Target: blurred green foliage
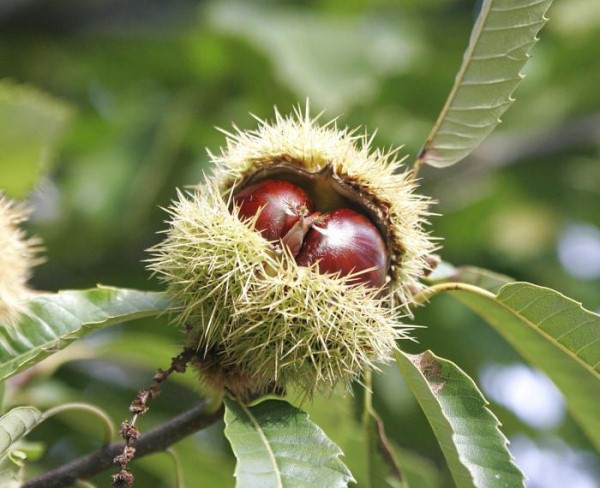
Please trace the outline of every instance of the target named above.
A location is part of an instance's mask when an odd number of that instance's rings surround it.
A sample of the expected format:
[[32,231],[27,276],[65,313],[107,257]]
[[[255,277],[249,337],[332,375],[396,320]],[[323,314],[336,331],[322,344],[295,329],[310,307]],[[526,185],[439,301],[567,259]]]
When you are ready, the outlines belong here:
[[[32,111],[13,114],[0,90],[0,142],[18,122],[26,122],[31,152],[52,150],[45,164],[46,174],[28,196],[34,212],[30,230],[44,239],[48,262],[37,270],[33,286],[49,290],[92,286],[98,283],[157,290],[159,286],[144,269],[145,249],[157,242],[166,217],[163,210],[180,186],[197,184],[210,169],[204,147],[216,150],[225,140],[214,126],[252,128],[256,123],[249,113],[270,119],[275,104],[283,113],[310,97],[313,112],[325,111],[323,121],[341,114],[340,123],[378,131],[374,142],[381,146],[405,145],[404,152],[415,156],[443,104],[467,42],[477,2],[464,0],[351,0],[246,2],[45,0],[13,0],[0,5],[0,77],[4,86],[34,86],[49,95]],[[560,258],[560,245],[568,228],[600,229],[600,11],[597,0],[556,0],[517,96],[499,131],[468,160],[453,168],[423,171],[423,191],[437,199],[431,233],[443,239],[443,258],[456,264],[473,264],[560,290],[594,310],[600,308],[599,276],[575,274]],[[5,406],[30,403],[42,409],[63,402],[83,399],[106,409],[116,422],[124,418],[135,390],[148,383],[155,367],[165,367],[180,345],[180,334],[162,319],[142,321],[98,333],[6,385]],[[518,362],[519,358],[488,326],[450,298],[440,297],[416,315],[418,344],[405,345],[412,353],[428,348],[453,361],[477,379],[485,366]],[[444,485],[450,484],[440,452],[422,414],[394,368],[386,368],[376,379],[375,405],[385,421],[388,434],[398,446],[420,454],[440,470]],[[233,459],[219,424],[175,446],[190,486],[233,487]],[[82,416],[65,414],[44,424],[28,438],[46,444],[46,456],[32,466],[34,474],[99,446],[101,431]],[[362,476],[356,433],[339,419],[354,416],[352,403],[359,404],[359,392],[353,397],[322,399],[304,405],[332,439],[347,447],[348,463],[359,482]],[[562,438],[575,452],[592,450],[587,440],[569,417],[550,427],[537,428],[522,421],[510,408],[494,403],[507,437],[527,436],[543,446]],[[192,372],[171,380],[140,425],[145,430],[196,403],[202,390]],[[140,486],[173,486],[174,467],[166,454],[135,462]],[[31,163],[32,155],[11,156],[8,142],[1,142],[0,187],[20,198],[25,190],[9,183]],[[97,477],[98,486],[109,486],[109,475]]]

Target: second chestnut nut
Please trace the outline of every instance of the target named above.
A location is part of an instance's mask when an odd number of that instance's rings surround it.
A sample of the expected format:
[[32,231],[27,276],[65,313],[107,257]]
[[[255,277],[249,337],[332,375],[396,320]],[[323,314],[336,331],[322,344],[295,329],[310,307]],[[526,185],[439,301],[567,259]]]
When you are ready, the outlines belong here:
[[301,187],[285,180],[275,179],[267,179],[249,186],[236,193],[233,198],[234,204],[238,207],[239,216],[246,219],[255,217],[259,213],[254,224],[256,229],[269,241],[281,241],[295,258],[297,263],[302,266],[307,266],[317,263],[318,270],[323,273],[337,273],[341,276],[353,275],[351,282],[361,283],[374,288],[381,288],[386,283],[388,253],[385,242],[376,226],[367,217],[356,211],[348,208],[342,208],[326,213],[313,211],[313,203]]

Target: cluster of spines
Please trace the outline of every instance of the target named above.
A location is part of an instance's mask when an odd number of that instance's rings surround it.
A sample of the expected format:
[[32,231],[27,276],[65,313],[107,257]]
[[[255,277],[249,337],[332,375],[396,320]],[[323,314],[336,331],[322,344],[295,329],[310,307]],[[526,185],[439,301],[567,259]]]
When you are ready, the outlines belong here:
[[30,294],[27,284],[33,267],[43,261],[39,256],[41,249],[41,243],[39,239],[26,236],[20,225],[30,216],[27,208],[14,202],[0,193],[0,325],[7,326],[13,325],[20,313],[26,311],[26,302]]

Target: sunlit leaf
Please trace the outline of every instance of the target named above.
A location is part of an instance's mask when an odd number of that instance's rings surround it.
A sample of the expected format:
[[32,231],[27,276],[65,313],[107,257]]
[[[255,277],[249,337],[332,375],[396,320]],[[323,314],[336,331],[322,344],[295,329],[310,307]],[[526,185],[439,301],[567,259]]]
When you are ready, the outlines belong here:
[[235,474],[238,486],[243,488],[298,487],[323,486],[334,488],[347,486],[353,479],[351,473],[339,458],[342,452],[324,433],[320,428],[309,420],[308,415],[284,401],[276,400],[267,400],[251,407],[226,399],[225,421],[226,425],[225,433],[230,442],[237,460]]
[[0,486],[3,488],[20,488],[23,483],[23,462],[16,463],[8,457],[0,461]]
[[30,301],[28,314],[23,315],[16,326],[0,326],[0,378],[4,379],[51,354],[62,349],[72,342],[98,329],[111,325],[158,314],[166,309],[168,302],[165,296],[159,293],[104,287],[99,287],[94,289],[78,291],[64,291],[54,294],[39,294]]
[[43,417],[42,413],[34,407],[17,407],[4,414],[0,419],[0,461],[2,461],[9,453],[14,444],[26,435],[37,425],[42,421]]
[[523,77],[521,70],[529,58],[529,52],[537,40],[536,36],[547,20],[545,15],[553,0],[484,0],[460,68],[449,96],[418,158],[418,163],[424,163],[437,167],[446,167],[458,162],[470,154],[494,129],[500,122],[500,118],[513,102],[512,94]]
[[50,160],[52,147],[66,126],[70,115],[70,107],[63,102],[49,96],[30,86],[22,86],[6,80],[1,80],[0,88],[0,189],[14,197],[22,197],[29,191],[38,179],[42,170],[46,168]]
[[418,355],[412,355],[397,351],[396,360],[398,366],[429,422],[445,457],[456,485],[462,488],[503,487],[515,487],[524,486],[524,479],[507,448],[507,440],[499,429],[499,422],[487,407],[487,402],[471,378],[450,361],[437,357],[430,350]]
[[549,376],[565,396],[571,413],[595,445],[600,449],[600,416],[597,409],[600,403],[600,316],[583,308],[581,304],[553,290],[527,283],[512,283],[505,285],[496,296],[484,290],[454,291],[450,293],[467,305],[493,326],[526,360]]

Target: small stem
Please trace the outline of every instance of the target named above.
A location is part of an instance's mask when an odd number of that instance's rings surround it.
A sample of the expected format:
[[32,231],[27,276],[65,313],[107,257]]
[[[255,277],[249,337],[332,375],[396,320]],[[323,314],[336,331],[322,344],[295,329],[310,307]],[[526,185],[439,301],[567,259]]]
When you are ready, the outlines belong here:
[[51,417],[66,411],[78,410],[90,413],[97,417],[103,425],[104,433],[103,445],[108,445],[111,441],[115,434],[113,423],[109,416],[102,410],[95,406],[86,403],[76,402],[64,404],[51,408],[44,412],[42,421],[44,421]]
[[165,452],[173,461],[175,468],[175,488],[184,488],[183,476],[182,467],[176,452],[173,448],[168,448]]
[[482,288],[465,283],[457,282],[449,282],[445,283],[442,283],[430,286],[415,296],[412,301],[412,305],[415,307],[423,305],[433,297],[443,292],[458,291],[466,291],[491,298],[495,298],[494,294]]
[[[373,396],[373,378],[372,371],[367,371],[364,380],[364,399],[363,406],[362,427],[364,438],[366,466],[367,467],[368,479],[371,480],[373,476],[372,470],[374,469],[372,438],[372,431],[371,433],[373,418],[373,406],[372,402]],[[368,486],[371,486],[370,481]]]
[[415,161],[412,167],[411,172],[411,176],[413,180],[416,180],[420,171],[422,164],[423,161],[419,156]]
[[373,384],[372,372],[373,371],[369,370],[365,373],[364,384],[365,385],[364,392],[364,409],[365,413],[371,411],[372,409]]

